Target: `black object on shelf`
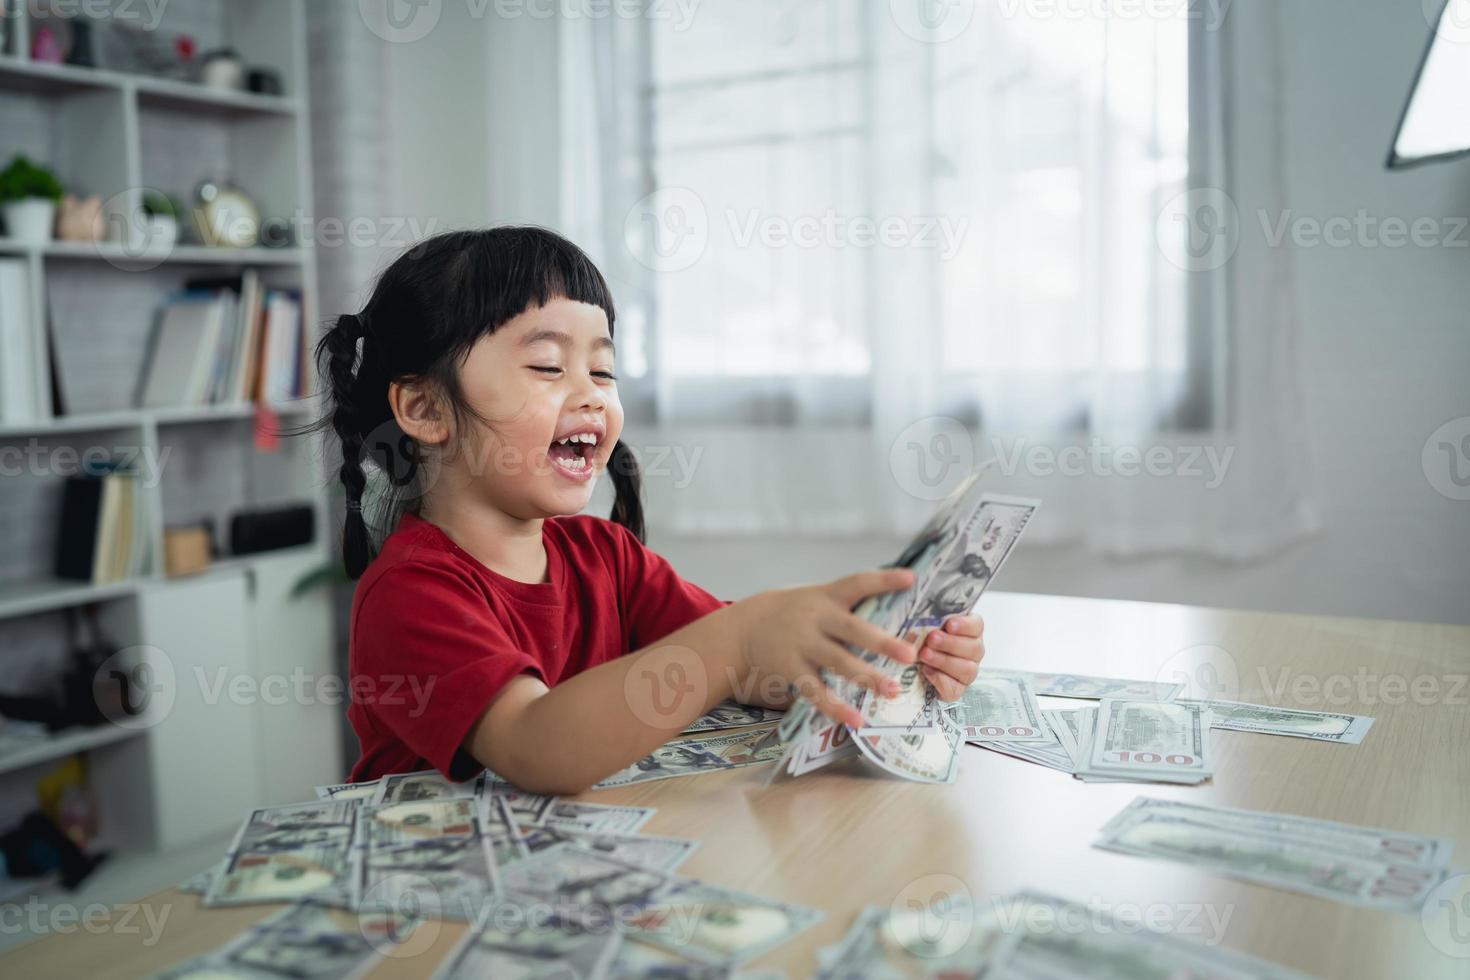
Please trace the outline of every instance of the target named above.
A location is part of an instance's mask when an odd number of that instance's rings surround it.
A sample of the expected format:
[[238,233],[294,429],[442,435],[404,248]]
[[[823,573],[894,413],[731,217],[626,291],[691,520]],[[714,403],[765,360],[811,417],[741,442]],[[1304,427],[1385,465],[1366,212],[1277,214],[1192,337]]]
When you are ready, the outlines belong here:
[[247,90],[254,93],[273,96],[281,96],[283,92],[283,86],[280,73],[272,69],[260,67],[253,67],[248,70],[246,84]]
[[232,555],[244,555],[293,547],[310,543],[314,535],[314,509],[309,505],[294,505],[273,509],[241,512],[232,516],[230,524],[230,546]]
[[76,889],[107,856],[107,852],[93,855],[86,854],[45,814],[35,811],[26,815],[16,828],[0,836],[0,853],[3,857],[8,875],[16,879],[39,878],[54,872],[59,873],[62,885],[69,890]]

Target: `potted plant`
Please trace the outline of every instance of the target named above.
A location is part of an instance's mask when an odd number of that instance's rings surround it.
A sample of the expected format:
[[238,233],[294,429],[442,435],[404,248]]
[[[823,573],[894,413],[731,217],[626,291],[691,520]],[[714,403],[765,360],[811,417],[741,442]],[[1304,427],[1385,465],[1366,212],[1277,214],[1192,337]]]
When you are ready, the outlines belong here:
[[182,212],[182,207],[174,198],[162,192],[151,190],[143,194],[142,207],[144,218],[143,239],[149,249],[170,250],[177,243],[179,228],[179,218]]
[[8,236],[17,241],[39,244],[49,242],[54,228],[57,204],[63,194],[63,188],[52,171],[43,165],[36,165],[23,155],[16,155],[0,174],[0,214],[4,220]]

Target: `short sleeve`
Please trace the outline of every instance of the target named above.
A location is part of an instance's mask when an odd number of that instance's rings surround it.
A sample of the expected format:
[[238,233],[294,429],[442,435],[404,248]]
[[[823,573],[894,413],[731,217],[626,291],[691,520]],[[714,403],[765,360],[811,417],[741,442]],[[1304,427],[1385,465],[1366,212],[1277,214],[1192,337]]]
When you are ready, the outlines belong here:
[[385,572],[359,600],[352,630],[352,696],[376,726],[392,735],[451,779],[463,781],[482,767],[460,748],[473,726],[510,680],[526,672],[546,680],[536,659],[514,644],[493,614],[486,596],[476,585],[453,570],[420,563],[404,563]]
[[645,546],[630,532],[619,525],[612,525],[617,536],[620,555],[620,588],[623,604],[630,627],[630,650],[638,650],[728,604],[679,576],[667,560]]

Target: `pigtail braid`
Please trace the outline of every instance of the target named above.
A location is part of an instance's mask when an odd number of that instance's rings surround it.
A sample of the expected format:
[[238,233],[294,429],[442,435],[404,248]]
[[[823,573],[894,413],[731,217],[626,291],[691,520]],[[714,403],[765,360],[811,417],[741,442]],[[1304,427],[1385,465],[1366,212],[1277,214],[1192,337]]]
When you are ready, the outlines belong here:
[[362,464],[364,437],[355,399],[356,376],[354,370],[358,357],[358,343],[366,335],[361,319],[352,313],[339,316],[335,326],[326,332],[318,346],[318,360],[324,364],[322,373],[329,381],[333,406],[331,425],[340,440],[342,455],[339,477],[346,492],[346,510],[342,540],[343,559],[346,572],[351,579],[358,579],[373,558],[371,540],[361,506],[367,479]]
[[641,495],[641,481],[637,459],[627,444],[620,440],[614,446],[607,466],[615,491],[615,496],[610,515],[611,521],[626,528],[642,543],[646,541],[646,533]]

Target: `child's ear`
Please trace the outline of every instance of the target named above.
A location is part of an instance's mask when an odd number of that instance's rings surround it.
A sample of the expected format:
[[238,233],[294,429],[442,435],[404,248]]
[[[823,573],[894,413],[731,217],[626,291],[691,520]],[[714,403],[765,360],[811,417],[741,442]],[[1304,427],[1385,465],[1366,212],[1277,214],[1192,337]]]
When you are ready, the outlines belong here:
[[447,414],[436,391],[429,385],[416,381],[396,381],[389,384],[388,400],[399,426],[405,434],[424,445],[437,445],[446,442],[449,436]]

